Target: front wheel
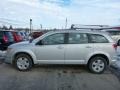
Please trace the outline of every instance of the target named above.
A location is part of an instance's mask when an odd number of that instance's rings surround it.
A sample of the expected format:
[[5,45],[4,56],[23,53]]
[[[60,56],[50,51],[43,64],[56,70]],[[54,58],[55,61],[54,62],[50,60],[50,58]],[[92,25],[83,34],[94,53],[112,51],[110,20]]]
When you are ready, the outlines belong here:
[[98,56],[94,57],[93,57],[88,64],[88,66],[89,70],[93,73],[99,74],[103,73],[107,66],[107,63],[105,58]]
[[32,61],[32,59],[30,58],[31,57],[25,54],[19,54],[15,57],[15,61],[14,64],[17,69],[21,71],[26,71],[31,69],[33,64]]

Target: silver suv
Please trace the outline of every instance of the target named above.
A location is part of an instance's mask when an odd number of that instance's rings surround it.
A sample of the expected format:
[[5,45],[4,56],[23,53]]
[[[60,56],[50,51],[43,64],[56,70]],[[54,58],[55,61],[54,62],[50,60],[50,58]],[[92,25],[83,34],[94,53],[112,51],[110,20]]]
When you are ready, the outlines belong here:
[[116,46],[115,44],[109,35],[106,33],[95,31],[84,31],[66,30],[62,30],[60,31],[50,31],[44,34],[38,38],[34,40],[30,43],[31,42],[23,42],[15,44],[12,45],[8,47],[7,53],[5,61],[7,63],[13,64],[18,70],[23,71],[30,70],[34,64],[80,64],[78,65],[83,64],[87,66],[88,66],[89,70],[94,73],[103,73],[106,67],[112,63],[116,61],[116,53],[115,55],[116,50]]

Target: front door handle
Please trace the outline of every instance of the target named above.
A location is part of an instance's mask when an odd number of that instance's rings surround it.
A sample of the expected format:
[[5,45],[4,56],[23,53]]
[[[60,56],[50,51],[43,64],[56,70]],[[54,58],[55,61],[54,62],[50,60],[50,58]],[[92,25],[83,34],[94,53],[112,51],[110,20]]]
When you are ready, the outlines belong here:
[[61,46],[58,46],[58,49],[63,49],[65,47]]

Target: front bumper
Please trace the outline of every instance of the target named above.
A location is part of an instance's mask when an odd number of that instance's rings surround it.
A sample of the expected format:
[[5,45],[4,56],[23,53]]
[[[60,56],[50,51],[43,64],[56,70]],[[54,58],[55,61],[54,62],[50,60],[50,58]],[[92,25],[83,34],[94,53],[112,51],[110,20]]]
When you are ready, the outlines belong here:
[[10,53],[6,52],[5,58],[4,62],[8,64],[8,63],[11,64],[12,64],[12,59],[13,61],[12,55],[12,54],[13,53],[9,52]]
[[12,60],[11,57],[7,57],[6,55],[4,62],[8,64],[12,64]]

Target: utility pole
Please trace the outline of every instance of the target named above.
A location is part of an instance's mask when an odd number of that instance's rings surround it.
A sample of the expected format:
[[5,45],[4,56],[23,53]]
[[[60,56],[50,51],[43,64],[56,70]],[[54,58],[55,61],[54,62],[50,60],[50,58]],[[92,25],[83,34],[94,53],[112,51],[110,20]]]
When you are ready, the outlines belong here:
[[67,28],[67,24],[68,22],[66,17],[65,24],[65,30]]
[[32,32],[32,19],[30,19],[30,35]]
[[40,28],[42,31],[42,24],[40,24]]

